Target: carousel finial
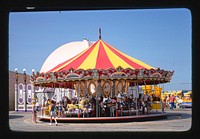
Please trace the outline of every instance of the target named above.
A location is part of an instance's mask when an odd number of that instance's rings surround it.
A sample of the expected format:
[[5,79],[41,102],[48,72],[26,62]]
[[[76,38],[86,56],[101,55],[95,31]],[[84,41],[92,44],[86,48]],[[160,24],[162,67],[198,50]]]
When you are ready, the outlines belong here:
[[99,28],[99,39],[101,39],[101,28]]

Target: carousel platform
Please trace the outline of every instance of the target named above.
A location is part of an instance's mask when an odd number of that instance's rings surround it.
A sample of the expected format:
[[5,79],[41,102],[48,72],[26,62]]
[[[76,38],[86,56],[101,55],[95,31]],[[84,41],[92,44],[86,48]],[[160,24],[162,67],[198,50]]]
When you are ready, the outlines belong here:
[[[130,115],[120,116],[120,115],[116,117],[84,117],[80,116],[80,117],[75,116],[67,117],[61,117],[57,118],[57,121],[60,122],[77,123],[101,123],[118,122],[130,122],[149,121],[163,119],[167,117],[167,113],[156,112],[152,112],[148,114]],[[38,116],[38,119],[41,121],[48,122],[50,121],[50,117],[48,116]],[[54,122],[54,117],[53,120]]]

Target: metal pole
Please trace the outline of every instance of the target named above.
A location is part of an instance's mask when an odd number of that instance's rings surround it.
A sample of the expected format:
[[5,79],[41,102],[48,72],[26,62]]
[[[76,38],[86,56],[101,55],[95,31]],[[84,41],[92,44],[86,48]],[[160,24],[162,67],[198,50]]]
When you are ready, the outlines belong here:
[[99,117],[99,113],[100,115],[99,111],[100,109],[99,104],[100,98],[99,100],[101,91],[101,86],[100,81],[101,83],[100,79],[98,80],[97,81],[96,94],[96,117]]
[[[33,87],[34,99],[36,98],[35,87],[34,83],[33,82]],[[34,77],[35,72],[34,68],[33,70],[32,68],[32,74]]]
[[98,85],[97,83],[96,92],[96,117],[98,117]]
[[15,80],[16,78],[15,87],[15,110],[18,111],[18,75],[17,68],[15,68]]
[[27,78],[26,73],[26,69],[25,68],[23,69],[24,75],[24,85],[25,83],[24,88],[24,103],[25,111],[27,111],[27,100],[26,87],[26,80]]
[[163,91],[164,94],[164,82],[163,84],[163,90],[161,91],[160,94],[161,107],[162,115],[164,112],[164,105],[166,104],[163,104],[162,97],[162,91]]
[[80,87],[80,81],[78,81],[78,105],[77,103],[78,107],[78,118],[80,118],[80,113],[79,104],[78,106],[80,99],[80,90],[81,92]]
[[137,89],[136,90],[136,96],[137,94],[136,99],[136,114],[138,117],[138,110],[137,97],[139,94],[139,87],[138,89],[139,85],[138,87],[138,82],[135,83]]

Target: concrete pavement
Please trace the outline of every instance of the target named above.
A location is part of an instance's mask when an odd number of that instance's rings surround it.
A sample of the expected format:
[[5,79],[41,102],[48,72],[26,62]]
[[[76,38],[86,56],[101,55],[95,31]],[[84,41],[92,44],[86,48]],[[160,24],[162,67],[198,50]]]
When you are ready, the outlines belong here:
[[55,124],[50,125],[49,127],[49,122],[39,121],[38,122],[38,123],[33,124],[31,120],[31,112],[20,112],[10,111],[9,114],[9,126],[11,131],[16,132],[20,131],[21,132],[71,132],[105,132],[153,132],[151,131],[158,132],[156,131],[161,132],[160,131],[164,132],[168,131],[172,132],[176,132],[189,131],[191,127],[192,116],[192,112],[191,109],[177,109],[173,110],[164,110],[167,114],[167,118],[165,119],[156,120],[152,121],[132,122],[114,123],[58,123],[58,126],[55,126]]

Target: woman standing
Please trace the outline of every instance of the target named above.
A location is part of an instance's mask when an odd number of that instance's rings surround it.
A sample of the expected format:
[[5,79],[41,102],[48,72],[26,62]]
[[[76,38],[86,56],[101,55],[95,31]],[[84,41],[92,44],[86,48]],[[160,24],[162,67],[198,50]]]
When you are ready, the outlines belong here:
[[36,100],[34,98],[32,108],[32,123],[37,123],[36,119],[37,115],[37,111]]
[[44,116],[44,113],[46,109],[45,101],[46,101],[45,97],[43,97],[41,108],[41,116]]
[[56,104],[54,100],[52,100],[50,106],[50,124],[48,125],[52,125],[52,117],[54,117],[55,123],[57,127],[58,124],[56,118]]

